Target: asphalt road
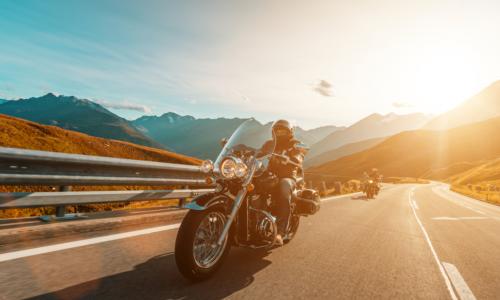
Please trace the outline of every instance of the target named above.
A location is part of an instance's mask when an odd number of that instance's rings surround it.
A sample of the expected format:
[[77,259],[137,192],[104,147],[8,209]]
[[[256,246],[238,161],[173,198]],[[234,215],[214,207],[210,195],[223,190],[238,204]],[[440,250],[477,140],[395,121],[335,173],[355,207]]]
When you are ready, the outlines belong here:
[[[500,208],[450,193],[443,185],[432,184],[428,185],[401,185],[386,187],[375,200],[368,201],[359,195],[341,197],[325,201],[319,214],[303,219],[297,237],[284,247],[268,251],[233,248],[224,265],[212,280],[197,284],[189,284],[177,272],[173,256],[177,225],[159,227],[117,235],[111,232],[105,237],[85,236],[71,244],[60,244],[56,241],[45,241],[45,245],[32,245],[27,249],[12,249],[0,254],[0,299],[213,299],[226,298],[267,299],[451,299],[500,299]],[[50,244],[51,248],[35,248]]]

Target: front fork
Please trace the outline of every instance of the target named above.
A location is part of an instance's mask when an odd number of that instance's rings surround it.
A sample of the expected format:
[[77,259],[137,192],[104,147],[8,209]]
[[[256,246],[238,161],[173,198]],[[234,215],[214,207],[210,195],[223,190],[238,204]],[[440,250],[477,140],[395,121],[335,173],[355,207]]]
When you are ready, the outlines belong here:
[[257,163],[255,157],[251,160],[252,162],[252,166],[248,174],[246,179],[243,183],[241,189],[236,196],[231,212],[228,217],[227,221],[219,238],[217,242],[218,246],[222,246],[226,237],[235,218],[248,192],[248,187],[252,180],[257,167]]

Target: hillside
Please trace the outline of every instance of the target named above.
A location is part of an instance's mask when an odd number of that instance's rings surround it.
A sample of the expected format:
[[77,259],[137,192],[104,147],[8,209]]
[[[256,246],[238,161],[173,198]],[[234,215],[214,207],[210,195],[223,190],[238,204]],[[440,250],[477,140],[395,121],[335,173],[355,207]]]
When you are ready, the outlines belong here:
[[47,125],[54,125],[66,129],[80,132],[99,137],[126,141],[147,146],[161,147],[159,144],[147,137],[133,126],[130,122],[114,114],[100,105],[91,101],[70,96],[58,96],[50,93],[44,96],[36,98],[22,99],[7,102],[0,105],[0,114],[8,115]]
[[310,159],[312,159],[322,154],[340,147],[347,144],[375,138],[378,138],[392,135],[404,131],[417,129],[424,125],[430,118],[426,115],[419,113],[404,115],[399,115],[393,113],[385,115],[375,114],[370,115],[345,129],[334,132],[319,142],[313,145],[308,155]]
[[115,140],[110,140],[91,136],[77,132],[63,129],[55,126],[48,126],[4,115],[0,115],[0,146],[69,153],[104,156],[143,160],[190,164],[198,164],[200,161],[198,159],[162,150]]
[[500,81],[497,81],[492,84],[454,109],[450,111],[438,116],[425,125],[425,129],[448,129],[462,125],[481,121],[500,116]]
[[319,155],[309,159],[309,155],[306,155],[304,164],[307,168],[320,165],[339,158],[345,156],[365,150],[370,148],[382,142],[386,138],[375,138],[366,140],[347,144],[335,149]]
[[455,185],[485,185],[490,184],[495,185],[500,187],[500,158],[495,159],[481,163],[474,167],[449,177],[448,181]]
[[315,173],[359,177],[366,170],[376,167],[386,176],[396,176],[419,177],[429,173],[433,170],[442,168],[463,162],[495,159],[500,157],[500,136],[497,131],[500,126],[500,117],[481,122],[472,124],[444,131],[419,130],[409,131],[394,135],[376,146],[367,150],[335,160],[317,167],[310,168],[308,171]]

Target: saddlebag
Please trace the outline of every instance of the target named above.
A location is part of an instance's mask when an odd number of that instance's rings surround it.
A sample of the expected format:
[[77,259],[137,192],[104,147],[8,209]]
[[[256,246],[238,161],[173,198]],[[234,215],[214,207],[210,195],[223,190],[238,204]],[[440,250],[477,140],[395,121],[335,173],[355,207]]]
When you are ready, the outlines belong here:
[[296,213],[300,215],[311,215],[316,213],[320,208],[320,199],[319,194],[316,190],[310,189],[305,189],[297,191],[297,195],[295,200],[296,206]]

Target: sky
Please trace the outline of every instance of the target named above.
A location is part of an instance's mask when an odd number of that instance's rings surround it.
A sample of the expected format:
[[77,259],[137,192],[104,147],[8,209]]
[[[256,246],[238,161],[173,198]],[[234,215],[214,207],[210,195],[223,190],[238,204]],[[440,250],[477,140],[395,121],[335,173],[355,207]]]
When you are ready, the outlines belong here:
[[420,112],[437,114],[450,109],[500,78],[500,1],[361,1],[271,1],[188,1],[108,1],[1,0],[0,5],[0,98],[12,99],[39,96],[50,92],[95,100],[127,119],[172,111],[197,117],[255,117],[264,122],[285,117],[306,129],[327,124],[348,125],[371,113],[403,113]]

